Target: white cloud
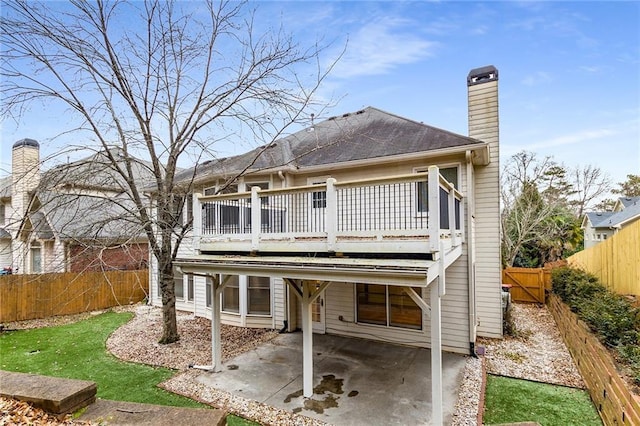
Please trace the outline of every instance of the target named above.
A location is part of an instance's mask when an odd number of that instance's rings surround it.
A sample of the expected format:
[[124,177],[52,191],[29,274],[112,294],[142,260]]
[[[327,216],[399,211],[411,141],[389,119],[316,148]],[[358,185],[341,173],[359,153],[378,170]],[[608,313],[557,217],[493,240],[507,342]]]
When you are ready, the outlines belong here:
[[358,76],[384,74],[389,72],[399,65],[417,62],[433,55],[434,50],[438,47],[438,43],[420,38],[409,20],[402,19],[384,18],[367,24],[359,29],[349,40],[346,53],[334,70],[333,77],[349,78]]

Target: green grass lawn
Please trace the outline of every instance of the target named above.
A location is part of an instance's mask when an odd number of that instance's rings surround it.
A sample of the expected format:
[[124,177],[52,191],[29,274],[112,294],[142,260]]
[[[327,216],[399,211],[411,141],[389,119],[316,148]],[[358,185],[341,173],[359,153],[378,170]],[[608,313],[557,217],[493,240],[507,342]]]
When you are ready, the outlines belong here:
[[53,327],[0,333],[0,368],[4,370],[94,381],[98,386],[97,397],[106,399],[187,407],[207,407],[190,399],[160,389],[156,385],[174,375],[176,371],[165,368],[160,368],[120,361],[106,351],[106,341],[109,335],[132,317],[132,313],[120,313],[108,312],[77,323]]
[[565,426],[569,425],[592,426],[602,426],[601,420],[586,391],[571,388],[496,376],[488,375],[485,397],[485,410],[483,419],[485,424],[495,424],[513,422],[535,421],[544,426]]

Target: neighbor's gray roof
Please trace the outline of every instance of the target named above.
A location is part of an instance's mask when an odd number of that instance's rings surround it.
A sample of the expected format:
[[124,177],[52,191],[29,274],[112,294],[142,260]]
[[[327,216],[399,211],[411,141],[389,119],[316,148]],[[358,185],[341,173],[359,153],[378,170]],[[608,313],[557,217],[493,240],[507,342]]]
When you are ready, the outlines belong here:
[[635,196],[637,197],[620,197],[619,200],[620,202],[625,208],[637,203],[640,202],[640,196]]
[[[82,187],[103,187],[117,189],[128,189],[125,181],[116,171],[106,151],[99,151],[92,155],[80,160],[58,166],[43,173],[41,180],[41,187],[49,188],[65,184],[71,184]],[[151,171],[151,163],[129,156],[131,160],[133,179],[143,187],[152,183],[154,175]],[[119,148],[112,148],[110,151],[118,166],[125,168],[125,158],[124,151]]]
[[12,177],[10,176],[5,176],[7,177],[0,178],[0,198],[10,198],[12,193],[11,187],[12,185]]
[[[141,235],[141,226],[130,213],[136,209],[133,203],[125,194],[106,198],[83,195],[67,194],[50,191],[39,193],[41,206],[37,213],[45,214],[48,220],[45,224],[50,225],[50,229],[54,230],[58,238],[65,239],[96,239],[100,238],[117,239],[135,237]],[[45,229],[37,229],[37,232],[45,232]],[[44,226],[44,222],[39,223]]]
[[3,228],[0,228],[0,239],[10,239],[11,237],[10,233]]
[[624,209],[618,212],[598,212],[586,213],[594,228],[605,228],[616,227],[627,222],[632,219],[636,218],[640,218],[640,197],[627,197],[618,199],[622,202]]
[[301,168],[415,153],[458,147],[483,145],[481,141],[430,126],[371,107],[359,111],[331,118],[279,140],[267,147],[257,148],[249,152],[238,156],[206,162],[177,175],[178,180],[191,178],[195,170],[196,180],[214,177],[229,177],[247,168],[251,171],[282,167]]

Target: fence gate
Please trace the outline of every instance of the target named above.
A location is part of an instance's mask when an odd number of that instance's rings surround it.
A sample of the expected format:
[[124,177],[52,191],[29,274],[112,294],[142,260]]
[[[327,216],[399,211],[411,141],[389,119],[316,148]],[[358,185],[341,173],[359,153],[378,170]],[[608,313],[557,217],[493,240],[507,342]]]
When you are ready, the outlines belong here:
[[545,289],[551,289],[551,274],[550,269],[538,268],[505,268],[502,272],[502,285],[511,285],[511,297],[512,301],[534,303],[545,303]]

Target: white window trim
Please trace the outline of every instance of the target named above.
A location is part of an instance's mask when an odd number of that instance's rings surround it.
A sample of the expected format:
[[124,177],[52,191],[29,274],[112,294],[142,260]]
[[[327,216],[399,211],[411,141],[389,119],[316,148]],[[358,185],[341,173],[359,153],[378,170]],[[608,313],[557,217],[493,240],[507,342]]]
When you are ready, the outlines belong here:
[[[419,329],[390,325],[389,293],[389,289],[390,285],[380,284],[385,286],[386,310],[386,325],[375,324],[358,321],[358,309],[357,286],[358,283],[353,283],[353,298],[354,302],[353,307],[353,313],[354,323],[359,326],[376,328],[390,330],[388,329],[397,330],[401,330],[404,332],[410,332],[426,334],[425,320],[425,316],[421,309],[421,320],[421,328]],[[419,296],[424,298],[424,290],[422,287]]]
[[[224,296],[220,293],[220,307],[222,313],[235,316],[240,317],[244,326],[245,322],[245,318],[271,318],[275,316],[274,311],[275,305],[274,298],[274,278],[269,276],[270,284],[269,290],[270,292],[270,314],[256,314],[248,312],[248,275],[238,275],[239,301],[239,308],[237,312],[223,310],[222,297]],[[211,309],[211,306],[206,308]]]

